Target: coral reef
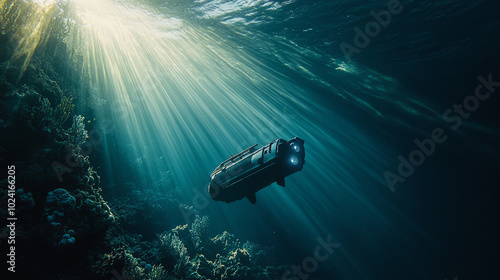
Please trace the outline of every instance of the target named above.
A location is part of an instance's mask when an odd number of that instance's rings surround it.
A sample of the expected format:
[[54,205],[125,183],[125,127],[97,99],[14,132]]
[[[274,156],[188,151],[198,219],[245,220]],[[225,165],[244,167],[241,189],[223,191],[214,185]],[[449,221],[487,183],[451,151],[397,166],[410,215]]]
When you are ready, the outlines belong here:
[[[268,248],[249,242],[243,244],[233,235],[227,232],[224,232],[212,238],[206,237],[206,229],[208,226],[209,217],[204,217],[196,216],[195,220],[189,228],[187,225],[177,227],[169,232],[164,233],[159,236],[162,246],[162,250],[166,249],[166,253],[170,260],[175,260],[175,264],[166,267],[171,268],[172,274],[180,279],[278,279],[287,266],[280,266],[276,265],[276,261],[272,259],[272,248]],[[267,258],[265,262],[261,262],[265,258]]]
[[[82,147],[89,142],[85,119],[94,119],[92,109],[107,100],[98,100],[94,87],[86,80],[85,74],[78,71],[83,63],[76,53],[69,55],[63,39],[73,24],[67,20],[67,1],[59,1],[46,12],[40,25],[41,33],[21,34],[26,21],[24,16],[38,9],[33,1],[12,0],[0,2],[0,147],[0,159],[16,166],[16,217],[16,244],[19,278],[36,275],[36,279],[164,279],[278,279],[286,267],[277,265],[273,257],[273,250],[251,242],[242,243],[228,231],[210,238],[208,216],[196,215],[194,221],[187,225],[182,212],[197,213],[193,207],[182,203],[178,198],[183,186],[176,185],[167,171],[162,173],[161,180],[148,187],[128,183],[113,191],[113,186],[101,186],[100,177]],[[37,36],[38,41],[22,49],[11,41],[24,36]],[[7,201],[7,179],[0,182],[0,201]],[[1,206],[0,215],[4,220],[7,215],[6,208]],[[102,197],[103,187],[109,195],[109,203]],[[167,194],[152,190],[167,189],[172,190]]]
[[201,252],[204,248],[202,246],[204,240],[205,240],[207,233],[207,229],[209,222],[209,218],[208,216],[204,216],[200,217],[199,215],[196,215],[194,221],[189,229],[189,232],[191,240],[194,245],[196,250]]
[[33,128],[36,130],[37,128],[52,129],[56,129],[62,126],[70,115],[74,106],[72,102],[73,102],[73,97],[69,96],[62,96],[61,103],[53,109],[50,102],[48,98],[40,98],[39,102],[40,106],[35,107],[32,109],[31,116],[32,122],[34,122]]
[[[249,242],[242,243],[232,234],[224,232],[210,239],[208,216],[196,215],[193,222],[186,226],[180,210],[188,213],[191,208],[174,197],[176,191],[166,194],[129,183],[121,188],[121,195],[113,197],[108,204],[101,195],[100,177],[91,165],[89,157],[82,154],[81,147],[88,137],[82,116],[75,114],[70,127],[64,127],[64,122],[54,117],[58,107],[52,107],[49,100],[30,86],[17,86],[7,92],[3,92],[2,105],[18,104],[9,110],[0,113],[2,136],[0,157],[15,163],[19,171],[18,192],[19,212],[24,218],[16,230],[20,245],[21,263],[33,265],[31,269],[24,269],[52,279],[120,279],[188,279],[277,279],[288,268],[276,265],[272,257],[272,249]],[[161,182],[155,183],[152,188],[170,183],[167,175]],[[14,128],[21,130],[15,136],[8,139],[2,135],[13,134]],[[6,188],[2,187],[0,199],[6,201]],[[50,266],[52,262],[61,263],[58,267]],[[175,224],[181,225],[165,232]],[[17,149],[20,143],[23,149]]]
[[161,264],[157,265],[151,265],[146,263],[139,258],[135,258],[132,254],[123,247],[115,249],[108,254],[103,255],[101,259],[92,267],[92,270],[96,272],[96,277],[100,277],[103,279],[112,279],[110,277],[119,279],[142,280],[176,280],[167,274],[168,273]]
[[130,182],[121,187],[123,194],[110,200],[109,203],[117,220],[125,231],[143,236],[146,240],[152,240],[156,238],[156,234],[164,231],[172,223],[182,223],[183,219],[179,210],[180,204],[178,200],[171,196],[150,190],[139,190],[139,187]]
[[69,193],[66,189],[58,188],[48,193],[43,211],[42,220],[47,221],[41,227],[46,242],[54,246],[69,245],[75,244],[76,236],[81,240],[88,244],[96,236],[104,236],[105,232],[114,221],[114,217],[105,201],[95,193],[78,190],[74,191],[74,196]]
[[[63,13],[55,15],[48,13],[40,27],[44,32],[26,36],[41,36],[40,44],[26,46],[24,56],[15,56],[23,53],[18,47],[20,32],[26,20],[25,14],[35,9],[33,1],[3,1],[0,5],[0,109],[0,159],[16,167],[16,237],[17,277],[36,275],[40,279],[88,279],[89,269],[80,269],[86,267],[90,268],[89,257],[103,241],[107,231],[115,221],[110,209],[101,195],[100,178],[90,163],[89,157],[83,154],[81,147],[87,140],[87,133],[84,123],[83,113],[74,115],[75,88],[84,96],[85,91],[91,87],[79,76],[65,56],[65,45],[62,40],[65,30],[59,35],[51,31],[50,26],[60,19]],[[0,201],[7,201],[7,180],[0,181]],[[0,207],[0,215],[4,220],[7,215],[6,207]],[[74,119],[69,125],[67,119]],[[0,234],[6,233],[4,228]]]
[[288,266],[278,265],[273,257],[273,248],[261,246],[248,241],[242,244],[232,233],[224,232],[212,238],[208,237],[209,220],[207,216],[197,216],[192,224],[180,225],[171,230],[158,235],[155,240],[146,240],[139,234],[135,234],[123,230],[118,222],[110,228],[106,240],[108,253],[101,253],[92,266],[97,278],[106,279],[119,275],[125,279],[201,279],[205,280],[214,279],[255,279],[262,280],[279,279]]
[[86,140],[88,136],[86,129],[85,131],[84,119],[85,118],[80,115],[75,115],[73,118],[73,124],[68,130],[69,140],[69,144],[70,144],[72,149],[77,151],[78,152],[79,151],[81,146]]

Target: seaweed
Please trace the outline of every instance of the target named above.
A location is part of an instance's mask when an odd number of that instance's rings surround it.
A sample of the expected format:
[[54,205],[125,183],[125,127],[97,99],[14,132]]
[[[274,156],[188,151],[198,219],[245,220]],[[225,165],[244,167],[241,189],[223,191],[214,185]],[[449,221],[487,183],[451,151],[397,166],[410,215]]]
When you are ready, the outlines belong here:
[[71,114],[74,106],[73,101],[73,97],[71,96],[62,96],[61,102],[60,103],[56,108],[54,111],[54,118],[56,123],[61,126],[63,125]]

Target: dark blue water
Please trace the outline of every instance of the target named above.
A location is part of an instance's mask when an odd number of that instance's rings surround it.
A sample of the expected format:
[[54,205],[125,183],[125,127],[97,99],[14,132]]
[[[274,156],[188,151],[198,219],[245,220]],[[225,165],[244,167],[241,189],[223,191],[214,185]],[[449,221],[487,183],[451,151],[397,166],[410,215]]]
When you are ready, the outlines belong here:
[[[104,1],[97,9],[78,0],[73,14],[78,28],[66,41],[83,56],[83,69],[94,87],[90,97],[78,97],[79,113],[96,118],[86,128],[98,130],[103,140],[89,157],[99,173],[105,199],[112,201],[135,190],[171,196],[210,218],[209,230],[213,235],[228,231],[240,239],[275,247],[278,263],[297,265],[302,272],[284,279],[498,279],[498,195],[500,159],[500,126],[498,120],[500,61],[500,2],[420,1],[213,1],[143,0],[124,3]],[[286,189],[273,184],[257,193],[257,204],[251,205],[246,199],[228,204],[211,200],[207,194],[209,175],[220,162],[254,144],[265,145],[277,138],[291,139],[296,136],[305,140],[306,162],[303,170],[286,178]],[[168,217],[156,217],[163,229],[154,226],[134,230],[153,241],[157,234],[194,220],[194,214],[178,208],[170,211]],[[307,267],[318,245],[324,244],[317,238],[337,244],[326,260],[316,261],[318,267]],[[424,148],[414,142],[427,142]]]
[[[229,228],[243,238],[277,246],[280,257],[298,265],[310,255],[317,244],[316,238],[331,234],[341,245],[332,258],[322,262],[312,276],[321,279],[465,279],[498,278],[493,269],[498,242],[495,222],[498,217],[497,195],[499,159],[497,107],[499,102],[495,92],[455,130],[450,127],[456,123],[442,120],[445,111],[474,93],[478,76],[498,78],[499,46],[499,4],[495,1],[468,3],[456,1],[401,1],[402,10],[357,54],[352,55],[352,66],[361,68],[352,75],[332,70],[332,60],[346,61],[340,45],[343,41],[354,46],[355,27],[363,28],[374,19],[370,12],[387,9],[387,1],[280,1],[268,5],[261,1],[202,1],[190,4],[171,1],[161,4],[161,11],[209,27],[217,33],[224,34],[230,43],[246,48],[252,56],[287,79],[292,79],[297,87],[306,89],[308,99],[321,104],[326,112],[317,114],[291,111],[295,119],[306,119],[318,126],[300,127],[287,136],[301,136],[306,140],[307,162],[303,171],[289,178],[290,185],[284,190],[264,190],[258,193],[258,205],[250,205],[245,201],[227,205],[213,203],[202,211],[212,216],[213,226],[222,229]],[[384,171],[397,172],[398,154],[407,157],[416,147],[413,141],[430,137],[434,128],[442,128],[448,137],[404,183],[397,183],[395,193],[389,190],[383,176]]]
[[[499,177],[494,174],[498,167],[498,124],[494,116],[498,100],[494,96],[486,102],[456,131],[450,130],[450,123],[442,123],[442,113],[474,92],[479,75],[498,75],[498,8],[498,2],[484,1],[471,4],[454,1],[435,3],[411,1],[401,2],[403,9],[359,54],[352,55],[354,63],[391,77],[389,82],[364,72],[351,76],[334,75],[328,65],[328,59],[346,59],[339,46],[343,41],[353,45],[356,27],[362,28],[373,19],[369,12],[387,9],[387,1],[366,3],[347,1],[292,1],[275,10],[241,1],[251,7],[225,11],[223,5],[231,3],[211,1],[173,10],[184,14],[187,9],[195,22],[202,24],[212,23],[214,28],[239,28],[251,34],[248,38],[233,38],[236,43],[248,48],[258,58],[264,51],[279,56],[290,50],[272,39],[284,40],[313,51],[313,55],[303,54],[301,61],[311,73],[323,83],[318,83],[298,71],[290,71],[272,60],[262,62],[294,79],[299,86],[308,89],[309,98],[321,101],[332,114],[338,114],[365,133],[356,144],[350,136],[343,139],[335,129],[310,115],[301,116],[316,121],[326,135],[320,148],[306,138],[306,149],[317,154],[300,173],[290,179],[292,186],[279,198],[264,197],[274,194],[264,191],[257,195],[267,200],[255,206],[242,204],[213,206],[206,210],[234,213],[230,219],[218,223],[221,228],[229,227],[246,238],[275,243],[283,254],[299,264],[314,248],[317,236],[333,235],[342,245],[337,255],[321,265],[315,276],[321,279],[438,279],[491,277],[492,253],[498,246],[492,224],[499,211],[494,198]],[[443,127],[449,138],[404,184],[398,184],[396,193],[388,192],[381,177],[384,170],[396,170],[398,154],[406,156],[415,149],[414,139],[428,137],[435,127]],[[336,140],[356,152],[341,152],[334,144]],[[392,93],[379,89],[385,87],[393,88],[392,80],[399,84]],[[353,94],[342,100],[337,93],[343,91]],[[368,103],[367,107],[356,102],[356,97]],[[374,117],[373,111],[379,112],[383,117]],[[318,181],[318,174],[329,174]],[[168,2],[163,9],[170,11],[170,6]],[[299,135],[304,131],[294,131]]]
[[[494,258],[489,250],[499,244],[494,241],[494,227],[491,223],[497,216],[498,209],[494,200],[482,198],[494,196],[499,177],[493,175],[498,168],[498,150],[497,141],[489,137],[487,132],[473,129],[475,125],[485,124],[498,134],[498,124],[494,111],[498,100],[488,100],[471,118],[470,127],[449,136],[449,141],[442,145],[417,173],[393,194],[374,192],[370,182],[359,183],[358,189],[366,200],[375,204],[374,208],[383,212],[381,217],[357,203],[346,205],[340,209],[332,207],[321,219],[340,241],[344,240],[347,246],[344,257],[339,257],[332,273],[340,278],[377,279],[383,278],[426,279],[494,277],[488,268]],[[470,95],[477,84],[476,76],[498,73],[498,53],[499,39],[495,31],[499,22],[495,14],[499,9],[498,3],[489,1],[467,4],[454,1],[435,3],[408,1],[402,3],[404,9],[355,59],[359,63],[391,76],[414,93],[413,98],[426,104],[441,114],[454,103]],[[286,36],[295,42],[314,47],[337,57],[341,56],[338,46],[341,41],[352,42],[354,26],[362,26],[372,20],[366,11],[383,9],[385,2],[375,1],[370,4],[357,5],[353,3],[318,3],[306,5],[296,4],[276,28],[270,23],[263,30]],[[366,117],[360,125],[370,130],[372,125],[392,134],[388,137],[379,131],[371,131],[396,150],[391,156],[401,153],[406,155],[415,148],[412,143],[415,138],[425,136]],[[437,125],[424,122],[425,117],[410,118],[398,115],[393,109],[375,99],[372,103],[383,107],[384,113],[405,121],[426,134]],[[346,158],[352,164],[360,163],[356,159]],[[395,99],[404,100],[404,93],[400,93]],[[385,218],[392,222],[392,227],[384,223]],[[322,276],[328,280],[336,277]]]

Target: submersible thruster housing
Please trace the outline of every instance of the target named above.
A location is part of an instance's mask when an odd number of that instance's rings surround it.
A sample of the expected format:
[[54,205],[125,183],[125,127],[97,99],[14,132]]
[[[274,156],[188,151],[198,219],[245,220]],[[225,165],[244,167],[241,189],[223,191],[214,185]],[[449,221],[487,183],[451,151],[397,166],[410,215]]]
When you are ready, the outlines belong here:
[[305,160],[304,140],[296,137],[288,141],[280,138],[260,148],[256,144],[231,157],[220,164],[211,174],[208,190],[212,198],[217,201],[222,201],[229,203],[247,197],[252,204],[256,203],[256,192],[265,187],[275,182],[279,185],[285,187],[285,177],[302,170]]

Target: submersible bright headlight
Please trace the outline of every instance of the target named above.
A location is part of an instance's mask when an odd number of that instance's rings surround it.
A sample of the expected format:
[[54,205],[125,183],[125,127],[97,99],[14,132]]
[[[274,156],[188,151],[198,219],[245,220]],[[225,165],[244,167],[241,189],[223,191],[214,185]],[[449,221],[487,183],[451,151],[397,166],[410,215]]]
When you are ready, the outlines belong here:
[[300,152],[300,148],[297,144],[293,143],[292,142],[292,147],[295,152]]
[[296,156],[294,155],[293,154],[290,158],[290,162],[294,165],[297,165],[298,164],[298,160]]

